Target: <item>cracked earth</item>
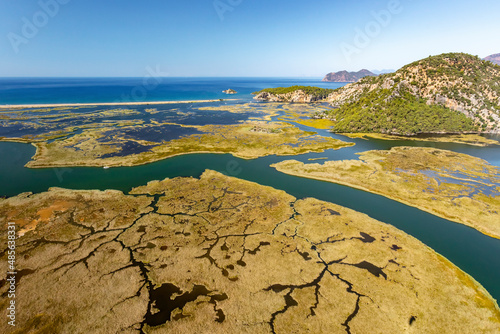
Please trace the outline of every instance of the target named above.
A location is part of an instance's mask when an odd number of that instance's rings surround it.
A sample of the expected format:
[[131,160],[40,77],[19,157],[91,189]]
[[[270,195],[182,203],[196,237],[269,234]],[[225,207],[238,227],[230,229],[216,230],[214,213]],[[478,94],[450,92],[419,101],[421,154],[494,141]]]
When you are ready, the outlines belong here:
[[[7,309],[6,257],[7,222],[15,222],[19,238],[17,242],[17,298],[18,308],[16,333],[358,333],[450,333],[454,332],[487,333],[500,330],[500,312],[487,292],[465,273],[418,241],[393,227],[374,220],[363,214],[332,204],[309,198],[298,200],[284,192],[206,170],[200,178],[180,178],[155,181],[134,189],[127,195],[117,191],[75,191],[55,188],[43,194],[24,194],[0,201],[1,255],[0,275],[1,313]],[[0,322],[0,331],[7,333],[7,322]]]

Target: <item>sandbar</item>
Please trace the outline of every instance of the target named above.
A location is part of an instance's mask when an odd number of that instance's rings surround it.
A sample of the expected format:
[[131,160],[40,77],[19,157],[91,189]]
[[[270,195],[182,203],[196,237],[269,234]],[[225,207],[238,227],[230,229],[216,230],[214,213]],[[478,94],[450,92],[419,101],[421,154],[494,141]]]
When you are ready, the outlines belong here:
[[[127,102],[112,102],[90,103],[71,103],[49,104],[20,104],[0,105],[0,109],[32,108],[41,108],[64,107],[69,107],[92,106],[108,106],[131,105],[151,105],[172,104],[199,103],[218,102],[221,100],[217,99],[213,99],[211,100],[197,100],[175,101],[149,101]],[[236,101],[239,99],[224,99],[224,101]]]

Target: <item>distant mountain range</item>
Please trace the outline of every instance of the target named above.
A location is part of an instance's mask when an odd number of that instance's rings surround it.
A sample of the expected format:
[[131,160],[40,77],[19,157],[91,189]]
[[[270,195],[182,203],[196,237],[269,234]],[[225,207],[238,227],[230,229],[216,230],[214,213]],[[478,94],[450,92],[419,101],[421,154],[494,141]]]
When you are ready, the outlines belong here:
[[395,72],[397,70],[391,69],[384,69],[380,70],[371,70],[371,72],[377,75],[391,73]]
[[494,54],[489,56],[483,59],[489,61],[490,61],[495,64],[500,65],[500,53],[496,54]]
[[367,76],[376,76],[376,74],[372,73],[372,72],[365,69],[363,69],[357,72],[350,72],[346,71],[334,72],[329,73],[324,77],[322,81],[325,82],[356,82],[360,79]]

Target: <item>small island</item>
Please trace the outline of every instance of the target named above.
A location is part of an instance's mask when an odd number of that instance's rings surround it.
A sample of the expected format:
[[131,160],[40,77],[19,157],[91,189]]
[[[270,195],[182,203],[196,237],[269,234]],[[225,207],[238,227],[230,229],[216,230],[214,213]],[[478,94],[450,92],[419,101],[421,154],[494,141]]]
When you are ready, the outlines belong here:
[[237,91],[236,91],[232,89],[228,89],[221,92],[223,92],[223,93],[231,95],[232,94],[237,94]]

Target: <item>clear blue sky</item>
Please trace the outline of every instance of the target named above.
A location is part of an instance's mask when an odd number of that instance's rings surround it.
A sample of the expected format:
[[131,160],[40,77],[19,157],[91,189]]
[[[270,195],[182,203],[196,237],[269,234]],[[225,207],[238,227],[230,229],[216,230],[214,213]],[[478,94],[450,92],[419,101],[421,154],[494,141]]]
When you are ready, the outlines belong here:
[[[53,16],[45,15],[39,0],[0,0],[0,76],[144,76],[147,72],[146,68],[157,68],[171,76],[322,76],[329,71],[369,69],[396,69],[409,62],[431,55],[447,52],[465,52],[484,57],[493,53],[500,53],[500,0],[457,1],[399,0],[400,6],[381,24],[376,22],[372,13],[387,10],[392,0],[367,0],[351,1],[327,0],[120,0],[40,0],[44,3],[64,2]],[[358,31],[371,31],[368,40],[358,37],[357,46],[354,42]],[[26,27],[35,24],[36,33]],[[224,6],[217,11],[214,5]]]

